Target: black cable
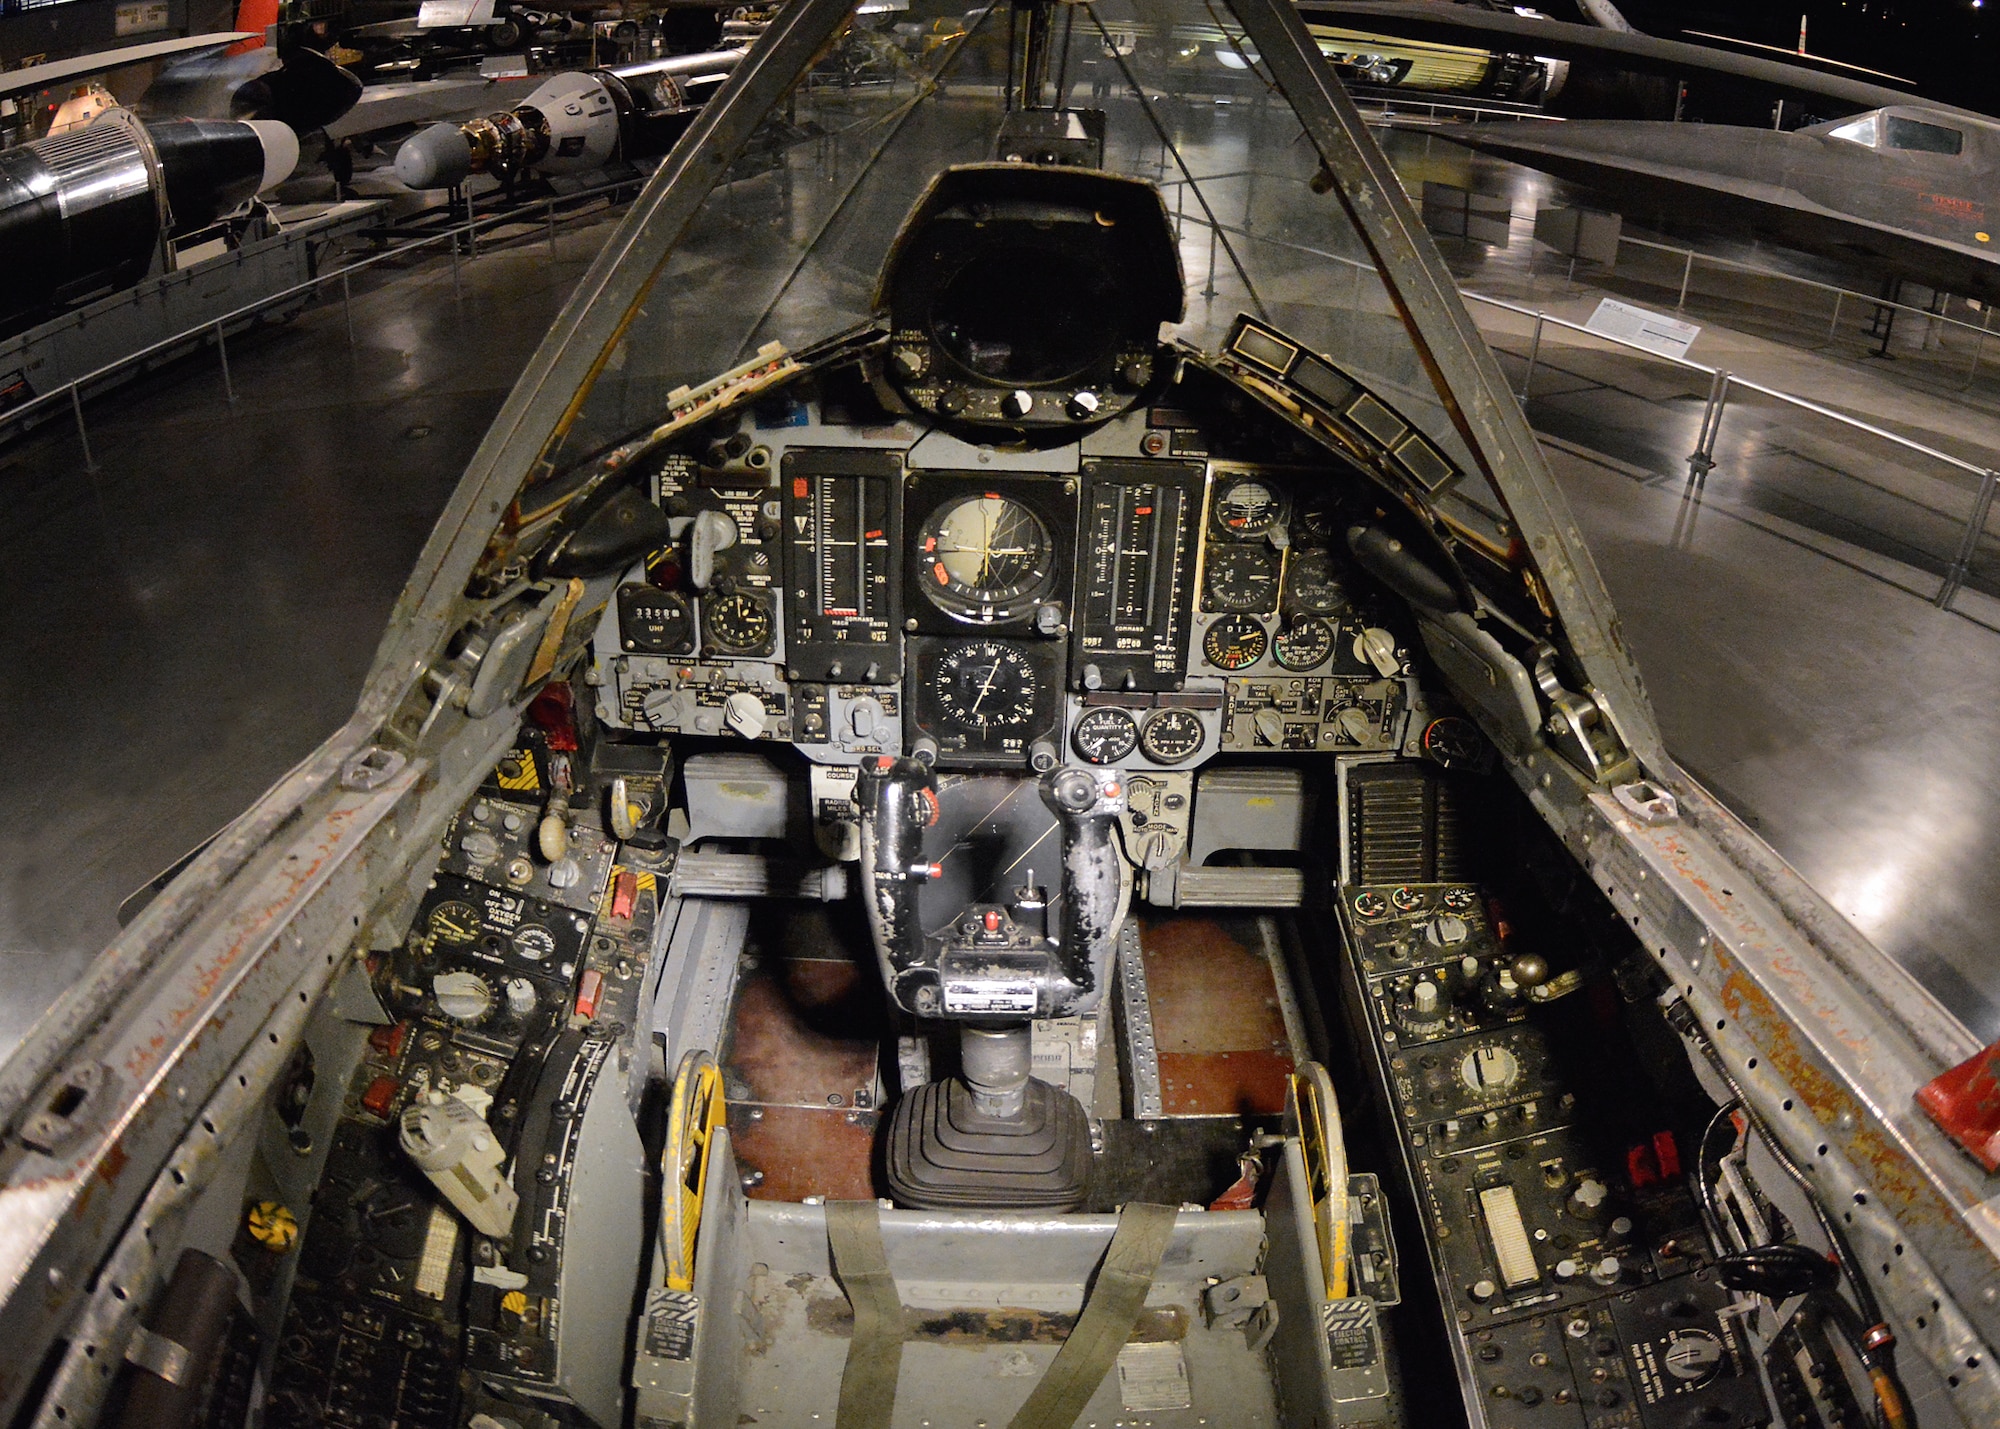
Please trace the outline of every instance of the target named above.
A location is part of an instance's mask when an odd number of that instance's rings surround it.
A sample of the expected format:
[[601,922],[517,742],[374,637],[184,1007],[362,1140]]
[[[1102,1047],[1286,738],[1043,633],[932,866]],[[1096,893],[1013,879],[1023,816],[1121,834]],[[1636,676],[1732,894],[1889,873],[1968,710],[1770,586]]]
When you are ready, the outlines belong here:
[[[1908,1425],[1907,1398],[1894,1367],[1894,1335],[1846,1237],[1828,1211],[1817,1188],[1762,1119],[1685,999],[1677,999],[1664,1010],[1668,1024],[1684,1037],[1693,1040],[1732,1095],[1774,1161],[1801,1190],[1831,1248],[1859,1308],[1850,1342],[1870,1379],[1884,1423],[1890,1429],[1904,1429]],[[1854,1315],[1854,1309],[1835,1292],[1823,1297],[1840,1308],[1834,1313]]]
[[1839,1280],[1838,1267],[1819,1252],[1798,1244],[1770,1243],[1723,1255],[1716,1263],[1717,1276],[1727,1288],[1759,1294],[1775,1303],[1799,1295],[1824,1294],[1834,1290]]
[[1725,1124],[1733,1125],[1729,1118],[1740,1106],[1739,1102],[1732,1100],[1720,1107],[1705,1129],[1696,1148],[1695,1179],[1698,1205],[1709,1232],[1715,1253],[1719,1257],[1728,1253],[1729,1243],[1724,1222],[1708,1174],[1709,1150],[1718,1128]]

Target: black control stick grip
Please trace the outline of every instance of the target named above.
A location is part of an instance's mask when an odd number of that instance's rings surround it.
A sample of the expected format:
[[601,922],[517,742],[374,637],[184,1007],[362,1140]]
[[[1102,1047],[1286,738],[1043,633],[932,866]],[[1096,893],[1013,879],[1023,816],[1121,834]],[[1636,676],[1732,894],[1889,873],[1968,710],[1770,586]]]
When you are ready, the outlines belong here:
[[1083,992],[1074,1011],[1087,1011],[1098,1000],[1107,981],[1123,904],[1124,869],[1113,831],[1127,798],[1119,776],[1113,771],[1098,772],[1072,767],[1053,772],[1041,780],[1042,798],[1057,815],[1063,834],[1063,872],[1059,959],[1065,977]]
[[919,885],[932,874],[923,857],[923,832],[938,820],[936,777],[929,766],[915,759],[882,757],[862,762],[855,791],[860,811],[860,871],[871,929],[891,985],[897,974],[921,961],[923,949],[917,898]]

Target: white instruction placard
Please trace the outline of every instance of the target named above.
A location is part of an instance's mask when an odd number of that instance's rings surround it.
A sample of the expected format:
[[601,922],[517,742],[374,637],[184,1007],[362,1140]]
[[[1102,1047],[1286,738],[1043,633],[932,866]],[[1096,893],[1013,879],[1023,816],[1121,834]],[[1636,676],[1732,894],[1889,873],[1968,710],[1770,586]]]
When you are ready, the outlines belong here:
[[1668,357],[1683,358],[1702,330],[1699,326],[1605,297],[1585,325],[1588,330],[1607,337],[1615,338]]

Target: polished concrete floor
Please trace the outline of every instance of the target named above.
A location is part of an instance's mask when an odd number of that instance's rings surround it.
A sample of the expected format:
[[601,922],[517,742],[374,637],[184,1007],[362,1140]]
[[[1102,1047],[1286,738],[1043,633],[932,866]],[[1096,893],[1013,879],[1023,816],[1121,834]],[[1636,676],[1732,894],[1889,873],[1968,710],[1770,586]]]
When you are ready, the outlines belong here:
[[[211,361],[196,359],[90,410],[97,473],[86,471],[74,433],[57,426],[0,450],[9,517],[0,533],[0,641],[10,654],[0,721],[17,818],[0,834],[0,1056],[111,936],[122,897],[236,813],[346,715],[390,604],[436,512],[518,370],[610,225],[577,223],[550,254],[538,240],[487,252],[464,268],[462,298],[439,261],[355,297],[353,348],[338,305],[232,346],[233,406]],[[2000,633],[1933,607],[1880,575],[1925,568],[1956,489],[1916,472],[1871,473],[1830,435],[1792,432],[1747,412],[1690,534],[1679,491],[1700,397],[1619,355],[1580,347],[1543,352],[1530,408],[1603,569],[1677,756],[1986,1040],[2000,1034],[2000,960],[1990,950],[2000,894]],[[1849,400],[1876,419],[1976,449],[1981,414],[1843,360],[1713,328],[1703,340]],[[1595,291],[1517,253],[1454,256],[1472,287],[1505,279],[1513,296],[1592,306]],[[1497,323],[1495,344],[1519,354],[1521,332]],[[1822,467],[1848,483],[1833,500]]]
[[392,602],[466,460],[610,223],[560,234],[554,256],[538,241],[465,264],[462,301],[441,259],[354,297],[354,348],[337,302],[290,325],[229,343],[237,402],[229,404],[214,355],[192,359],[86,408],[97,473],[87,471],[73,428],[60,422],[0,450],[6,517],[0,525],[0,648],[7,651],[0,733],[14,818],[0,833],[0,1056],[116,932],[115,911],[124,897],[233,817],[349,714]]

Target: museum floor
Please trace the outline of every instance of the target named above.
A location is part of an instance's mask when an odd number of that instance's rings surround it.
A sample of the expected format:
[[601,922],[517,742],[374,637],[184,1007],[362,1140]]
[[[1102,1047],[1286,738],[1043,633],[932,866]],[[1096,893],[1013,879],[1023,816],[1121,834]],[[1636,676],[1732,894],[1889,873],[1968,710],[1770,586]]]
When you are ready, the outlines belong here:
[[[234,405],[212,360],[194,359],[89,409],[94,474],[64,423],[0,449],[0,645],[8,654],[0,732],[16,820],[0,831],[0,1056],[114,933],[123,897],[235,814],[345,718],[392,601],[434,517],[517,373],[611,225],[602,220],[487,252],[464,268],[457,297],[450,264],[436,260],[354,300],[352,348],[338,303],[230,346]],[[1992,949],[2000,886],[2000,634],[1868,574],[1884,543],[1792,494],[1781,519],[1761,519],[1772,503],[1729,499],[1729,475],[1795,462],[1798,444],[1752,422],[1734,434],[1690,538],[1678,485],[1700,405],[1598,352],[1553,348],[1542,354],[1530,411],[1610,587],[1674,753],[1985,1041],[2000,1035],[2000,958]],[[1711,328],[1692,355],[1726,346],[1736,370],[1789,373],[1786,383],[1962,453],[1976,453],[1991,413],[1845,361]],[[1532,274],[1521,243],[1504,255],[1479,255],[1467,286],[1589,307],[1594,295],[1546,261]],[[1928,519],[1907,502],[1873,525],[1892,529]]]

